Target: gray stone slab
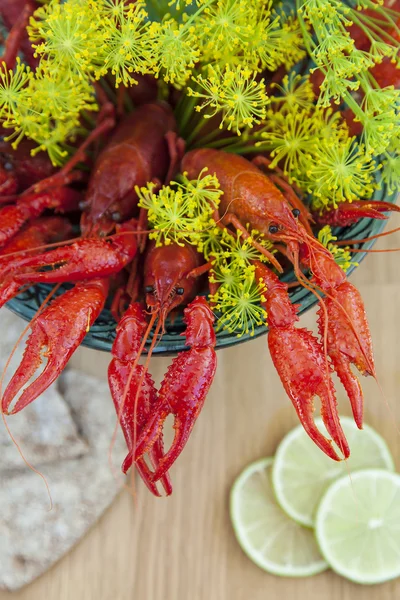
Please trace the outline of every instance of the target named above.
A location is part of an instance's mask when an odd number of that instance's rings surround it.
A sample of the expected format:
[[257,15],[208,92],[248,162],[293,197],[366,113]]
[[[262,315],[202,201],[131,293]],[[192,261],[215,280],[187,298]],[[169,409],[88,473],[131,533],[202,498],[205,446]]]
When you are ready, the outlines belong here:
[[[58,391],[59,401],[54,401],[55,395],[37,400],[32,404],[23,424],[12,423],[16,416],[10,417],[8,421],[24,447],[25,456],[43,473],[48,483],[54,507],[49,512],[49,501],[43,479],[19,462],[12,452],[3,431],[0,435],[0,452],[4,448],[10,462],[6,467],[3,454],[0,471],[0,588],[16,590],[30,582],[49,568],[65,554],[87,531],[97,520],[115,497],[125,480],[120,471],[120,465],[126,453],[125,444],[119,432],[113,451],[113,471],[109,464],[109,449],[116,421],[116,417],[107,384],[73,369],[66,371],[59,380]],[[70,456],[68,432],[73,431],[76,456]],[[51,452],[46,446],[58,438],[58,442]]]

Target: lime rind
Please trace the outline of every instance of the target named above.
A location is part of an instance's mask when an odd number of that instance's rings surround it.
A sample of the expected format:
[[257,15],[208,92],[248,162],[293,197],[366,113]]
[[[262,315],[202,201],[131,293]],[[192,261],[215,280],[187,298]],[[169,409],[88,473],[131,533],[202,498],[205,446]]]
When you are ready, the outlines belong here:
[[[274,499],[269,473],[273,463],[274,458],[265,458],[257,461],[248,466],[239,476],[232,487],[230,498],[230,514],[235,534],[240,545],[249,558],[262,569],[275,575],[290,577],[305,577],[315,575],[327,569],[328,565],[319,553],[318,547],[312,532],[291,520],[280,508],[276,503]],[[274,552],[285,556],[289,553],[296,554],[297,548],[297,555],[301,555],[302,564],[287,563],[270,558]],[[252,477],[257,474],[265,474],[266,494],[257,493],[257,484],[251,481]],[[243,511],[246,502],[251,504],[252,518],[254,522],[244,522]],[[273,543],[273,551],[268,554],[268,537]],[[262,543],[262,548],[257,548],[257,542]],[[276,524],[276,531],[271,527]],[[271,519],[268,523],[268,513]],[[246,488],[248,489],[246,500]]]
[[[341,417],[341,423],[346,436],[348,438],[352,454],[346,462],[335,462],[325,455],[311,440],[300,425],[288,433],[279,445],[276,454],[272,471],[272,482],[276,498],[280,506],[290,517],[303,526],[314,527],[315,513],[320,499],[331,482],[340,477],[357,471],[362,468],[373,467],[383,468],[391,471],[395,470],[394,462],[386,443],[383,439],[372,427],[365,425],[362,431],[358,430],[353,420],[347,417]],[[326,432],[321,418],[315,419],[318,428]]]
[[[322,554],[336,573],[358,584],[372,585],[385,582],[400,576],[400,475],[381,469],[364,469],[353,474],[351,478],[345,476],[332,483],[325,493],[319,505],[316,517],[316,538]],[[386,521],[386,527],[382,528]]]

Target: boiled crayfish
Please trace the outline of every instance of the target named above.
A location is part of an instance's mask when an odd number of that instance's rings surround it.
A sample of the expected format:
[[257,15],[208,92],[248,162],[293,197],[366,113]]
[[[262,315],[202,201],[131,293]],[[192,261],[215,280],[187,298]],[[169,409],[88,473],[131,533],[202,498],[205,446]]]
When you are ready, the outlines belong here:
[[[201,180],[208,172],[216,175],[222,193],[219,206],[211,206],[216,226],[235,236],[236,230],[264,256],[269,265],[254,259],[251,266],[264,292],[262,302],[268,315],[269,330],[268,343],[273,363],[307,433],[328,456],[337,461],[351,453],[338,417],[332,371],[336,371],[350,399],[355,422],[361,429],[363,421],[363,396],[359,380],[352,372],[353,364],[361,374],[375,376],[371,337],[362,298],[328,250],[314,236],[313,223],[348,225],[362,217],[385,218],[384,212],[400,209],[388,203],[373,201],[342,202],[338,208],[313,215],[279,173],[265,175],[268,159],[260,156],[251,162],[241,156],[203,147],[184,153],[184,142],[178,138],[174,113],[169,104],[158,101],[142,103],[116,124],[118,111],[99,93],[101,108],[96,125],[63,168],[57,171],[41,152],[32,158],[30,142],[24,142],[16,149],[3,139],[0,147],[0,307],[28,286],[44,283],[61,284],[75,284],[35,315],[22,361],[1,397],[3,414],[15,414],[32,402],[57,378],[108,301],[117,324],[108,376],[111,394],[128,449],[122,468],[125,474],[134,464],[151,493],[159,496],[158,481],[168,496],[172,491],[169,471],[184,447],[200,413],[216,371],[214,313],[204,294],[203,275],[214,268],[194,246],[186,241],[159,245],[148,239],[148,214],[139,205],[138,189],[151,183],[154,191],[169,183],[179,170],[192,180]],[[287,285],[277,277],[284,269],[276,254],[252,238],[250,231],[255,230],[291,263],[298,282],[319,298],[318,337],[306,329],[296,327],[298,308],[290,302]],[[150,356],[171,315],[182,309],[187,350],[174,358],[158,389],[155,385],[148,369]],[[4,58],[9,67],[14,63],[17,45],[26,44],[25,25],[34,3],[23,2],[24,12],[16,15],[8,2],[4,3],[12,28]],[[175,436],[170,448],[165,450],[163,440],[164,422],[170,414],[174,417]],[[321,399],[321,413],[331,441],[318,430],[313,417],[315,396]],[[150,338],[145,364],[138,363]],[[41,373],[37,375],[44,354],[48,360]],[[81,236],[72,237],[79,224]],[[77,167],[83,162],[91,173]],[[91,156],[96,140],[98,152]],[[149,83],[151,99],[155,90]]]

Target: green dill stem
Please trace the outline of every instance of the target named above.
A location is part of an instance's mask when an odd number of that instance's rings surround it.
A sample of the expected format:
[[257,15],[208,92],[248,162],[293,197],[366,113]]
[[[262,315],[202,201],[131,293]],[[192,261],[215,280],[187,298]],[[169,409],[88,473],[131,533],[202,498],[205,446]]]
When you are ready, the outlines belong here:
[[[389,33],[386,30],[379,26],[375,19],[369,18],[364,15],[360,18],[358,11],[352,10],[351,13],[351,20],[362,29],[369,39],[373,40],[386,38],[391,45],[395,45],[399,42]],[[398,29],[396,26],[396,30]]]
[[[236,146],[238,145],[243,146],[243,139],[237,136],[233,137],[225,138],[213,141],[210,140],[210,142],[205,138],[201,140],[202,145],[212,148],[218,148],[222,147],[223,148],[228,145],[229,146]],[[256,136],[250,136],[246,138],[246,142],[253,142],[258,141]]]
[[362,109],[361,108],[354,99],[351,94],[347,91],[344,95],[343,93],[343,99],[347,105],[360,120],[362,122],[363,119],[365,115]]
[[180,119],[183,107],[185,103],[187,97],[185,93],[182,92],[182,93],[175,107],[174,112],[175,117],[178,122]]
[[259,153],[265,150],[261,148],[254,146],[248,146],[232,145],[224,148],[223,149],[225,152],[237,154],[244,154]]
[[190,134],[186,139],[187,146],[188,145],[190,145],[204,126],[207,120],[203,117],[201,117],[197,124],[194,128]]
[[219,144],[220,145],[224,145],[224,143],[233,141],[236,142],[237,140],[237,136],[232,138],[228,138],[224,140],[219,140],[213,141],[223,130],[216,126],[213,131],[198,140],[194,146],[195,147],[203,147],[205,146],[210,147],[214,147],[215,143],[217,148]]
[[297,17],[302,33],[305,46],[309,55],[312,56],[313,54],[313,48],[315,49],[316,46],[312,38],[307,29],[302,16],[301,15],[301,9],[304,3],[302,0],[296,0],[296,9]]
[[194,108],[197,102],[197,98],[193,96],[188,96],[185,94],[183,94],[184,98],[178,112],[176,112],[177,122],[178,120],[179,127],[181,134],[183,134],[190,119],[194,113]]
[[116,93],[115,92],[109,83],[106,79],[107,78],[100,78],[99,83],[104,90],[110,100],[114,103],[116,103],[117,97]]
[[189,18],[186,22],[185,25],[185,27],[191,24],[195,18],[197,18],[211,3],[212,5],[213,0],[209,0],[207,3],[206,1],[204,5],[203,5],[193,14]]

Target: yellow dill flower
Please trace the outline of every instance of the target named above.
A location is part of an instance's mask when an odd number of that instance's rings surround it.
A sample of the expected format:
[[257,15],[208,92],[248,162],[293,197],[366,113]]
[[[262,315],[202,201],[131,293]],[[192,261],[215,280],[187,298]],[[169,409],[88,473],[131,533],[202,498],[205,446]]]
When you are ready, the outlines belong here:
[[67,161],[69,154],[66,146],[69,141],[73,140],[77,133],[77,128],[69,122],[65,123],[59,121],[55,122],[48,119],[43,123],[32,114],[26,116],[22,121],[22,125],[26,136],[37,144],[37,147],[30,152],[33,156],[41,151],[47,152],[54,166],[61,166]]
[[337,241],[337,237],[333,236],[331,228],[328,224],[319,231],[318,235],[318,239],[320,243],[328,249],[331,253],[336,263],[346,272],[351,266],[358,266],[358,262],[352,261],[352,257],[348,247],[339,247],[331,242]]
[[197,39],[194,33],[194,28],[186,24],[179,24],[173,19],[167,19],[163,23],[153,22],[151,23],[148,31],[151,45],[151,64],[155,74],[159,77],[160,71],[163,78],[167,83],[171,83],[178,87],[183,86],[189,78],[194,67],[199,58],[200,54],[197,43]]
[[101,26],[105,24],[100,11],[101,4],[93,0],[68,0],[61,5],[58,0],[51,0],[48,4],[38,9],[30,21],[28,31],[37,55],[45,56],[47,60],[54,64],[54,68],[62,68],[72,74],[76,72],[81,78],[86,77],[92,73],[98,61],[100,51],[107,37],[107,28]]
[[392,86],[381,89],[367,89],[362,105],[363,113],[361,120],[363,127],[363,141],[368,152],[373,153],[381,153],[387,149],[398,132],[400,125],[400,90],[396,90]]
[[24,91],[31,77],[31,71],[17,58],[15,71],[7,69],[4,62],[0,68],[0,118],[2,122],[13,126],[14,121],[18,121],[19,115],[19,108],[25,92]]
[[262,296],[265,290],[262,286],[255,281],[253,272],[235,286],[226,287],[221,285],[212,300],[215,304],[216,310],[222,313],[218,321],[217,328],[222,328],[240,337],[244,334],[254,335],[256,327],[267,324],[267,314],[265,310],[261,305]]
[[219,181],[215,175],[206,174],[209,168],[205,167],[200,173],[196,180],[189,180],[186,172],[179,176],[180,182],[173,182],[184,194],[193,213],[212,215],[219,205],[220,198],[223,193],[220,189]]
[[[140,188],[136,187],[135,190],[139,197],[139,206],[147,210],[149,222],[156,231],[151,233],[149,237],[156,240],[157,245],[169,244],[173,241],[179,243],[186,241],[194,245],[201,244],[202,232],[216,225],[210,222],[209,212],[204,210],[202,203],[196,204],[194,197],[184,186],[179,186],[178,189],[173,189],[169,186],[164,186],[155,194],[155,184],[149,183],[146,187]],[[189,182],[193,188],[195,182]]]
[[288,113],[273,113],[269,111],[261,137],[264,141],[255,143],[262,149],[268,149],[272,158],[271,169],[279,164],[291,182],[298,179],[309,160],[310,154],[313,150],[318,139],[322,121],[321,114],[316,111],[312,112],[301,110],[294,110]]
[[55,69],[43,60],[35,73],[26,70],[18,61],[15,74],[4,72],[0,74],[0,80],[3,84],[0,88],[0,116],[5,126],[14,128],[14,132],[9,137],[15,148],[24,135],[38,144],[38,149],[47,151],[54,165],[60,166],[68,155],[65,148],[81,127],[80,122],[81,111],[86,110],[91,111],[98,110],[93,89],[86,80],[77,78],[73,83],[65,71]]
[[77,78],[72,82],[67,73],[61,69],[59,70],[54,69],[50,63],[42,62],[32,78],[31,78],[26,93],[29,97],[31,106],[40,116],[43,122],[47,119],[54,121],[58,120],[62,122],[67,122],[72,119],[75,125],[79,124],[80,114],[82,110],[94,111],[99,110],[96,102],[93,88],[87,80]]
[[266,107],[268,100],[263,79],[256,81],[257,73],[246,70],[233,69],[227,64],[223,72],[219,67],[209,67],[208,78],[201,75],[192,78],[202,90],[188,88],[188,93],[193,96],[203,101],[195,107],[199,111],[208,111],[204,116],[208,119],[221,111],[221,121],[220,128],[224,127],[229,130],[234,129],[237,135],[241,135],[241,129],[259,124],[266,117]]
[[215,2],[210,2],[196,20],[195,24],[205,63],[217,61],[223,58],[225,63],[232,57],[242,54],[249,42],[252,32],[251,22],[254,11],[252,4],[244,0],[218,0]]
[[281,83],[272,83],[270,88],[276,89],[280,92],[281,96],[270,96],[271,103],[279,104],[281,113],[282,112],[290,111],[296,108],[308,110],[312,109],[315,98],[315,96],[309,76],[302,76],[292,71],[292,72],[284,76]]
[[150,45],[148,33],[149,22],[145,22],[147,14],[144,8],[145,4],[141,2],[127,6],[123,0],[116,0],[115,4],[113,0],[107,0],[105,7],[111,18],[103,20],[104,26],[107,32],[107,38],[101,50],[101,59],[102,65],[96,71],[96,77],[104,76],[109,70],[114,75],[117,88],[121,83],[127,86],[138,83],[134,77],[134,73],[141,73],[150,72],[149,55]]
[[264,262],[269,260],[255,248],[252,242],[255,241],[271,252],[274,251],[273,245],[261,234],[256,230],[252,230],[249,238],[244,238],[242,232],[238,231],[233,234],[226,230],[223,230],[221,238],[219,251],[215,252],[215,258],[218,263],[220,260],[227,261],[232,268],[237,268],[241,270],[248,269],[253,270],[252,262],[256,260]]
[[287,15],[281,11],[279,15],[280,19],[275,29],[271,32],[270,37],[274,37],[276,48],[276,68],[283,65],[288,72],[291,68],[306,56],[303,36],[298,19],[293,14]]
[[371,196],[377,187],[373,177],[377,169],[376,164],[366,152],[364,146],[357,143],[356,138],[349,138],[345,140],[336,139],[328,140],[323,140],[316,149],[316,157],[310,164],[307,174],[309,182],[308,191],[313,194],[313,203],[318,206],[321,202],[323,206],[332,203],[335,208],[340,201],[349,201]]
[[[233,290],[239,288],[244,278],[244,273],[243,269],[237,268],[237,265],[231,265],[224,261],[220,261],[216,262],[213,262],[213,267],[210,272],[209,281],[223,287],[225,289]],[[218,297],[222,297],[216,293],[213,297],[218,303]]]
[[400,184],[400,156],[398,152],[397,153],[385,152],[385,157],[382,163],[383,168],[381,174],[382,180],[386,185],[389,193],[393,193],[399,190]]
[[213,260],[216,255],[220,252],[221,248],[221,241],[224,230],[220,227],[211,219],[210,219],[208,227],[202,231],[200,240],[197,245],[198,249],[204,256],[206,261]]

